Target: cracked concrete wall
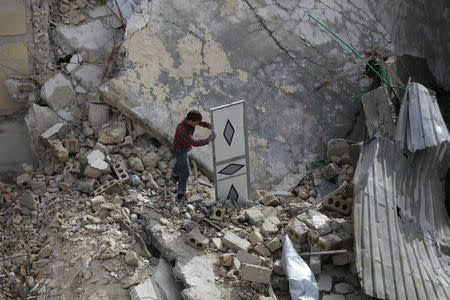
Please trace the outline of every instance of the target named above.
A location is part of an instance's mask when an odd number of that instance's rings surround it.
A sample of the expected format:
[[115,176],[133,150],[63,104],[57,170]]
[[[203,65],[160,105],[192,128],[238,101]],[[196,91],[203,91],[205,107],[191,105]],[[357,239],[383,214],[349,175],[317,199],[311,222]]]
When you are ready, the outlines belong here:
[[[364,68],[359,68],[317,92],[311,92],[311,88],[359,61],[357,57],[307,16],[308,12],[333,29],[362,54],[367,56],[373,46],[378,46],[411,54],[435,55],[449,48],[446,43],[432,53],[423,49],[406,47],[409,41],[420,38],[404,26],[411,26],[411,19],[402,11],[415,9],[414,5],[423,2],[418,0],[406,2],[394,1],[349,0],[341,1],[245,0],[205,1],[173,0],[169,1],[157,0],[150,2],[143,0],[137,14],[141,15],[138,26],[130,21],[122,49],[126,56],[123,73],[103,85],[100,92],[106,101],[119,107],[170,141],[176,125],[191,108],[199,108],[209,120],[208,109],[242,99],[248,102],[251,181],[265,189],[278,182],[288,173],[298,173],[297,164],[311,161],[323,153],[328,139],[345,136],[352,128],[355,116],[360,110],[360,101],[349,99],[353,95],[370,90],[372,81],[364,75]],[[206,166],[212,168],[211,149],[198,147],[192,154]],[[422,41],[433,40],[438,33],[429,34],[423,29]],[[431,68],[439,76],[439,67],[432,64]],[[439,28],[447,28],[449,21],[444,21]],[[436,8],[432,13],[440,15],[441,10]],[[450,80],[441,77],[441,83]],[[384,16],[383,11],[388,9],[389,13]]]

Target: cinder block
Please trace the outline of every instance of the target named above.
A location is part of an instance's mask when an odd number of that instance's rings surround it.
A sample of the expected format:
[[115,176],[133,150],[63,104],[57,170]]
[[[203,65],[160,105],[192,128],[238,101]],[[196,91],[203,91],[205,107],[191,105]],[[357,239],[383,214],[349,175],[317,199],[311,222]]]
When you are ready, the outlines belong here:
[[194,228],[187,236],[185,241],[190,245],[195,248],[199,250],[203,250],[206,249],[208,243],[208,239],[203,235],[201,234],[197,228]]
[[118,194],[122,192],[122,188],[121,187],[118,180],[114,179],[114,180],[109,181],[101,186],[97,189],[94,192],[94,196],[96,196],[105,193],[110,193],[110,194],[114,193],[118,193]]
[[126,165],[123,160],[119,158],[120,159],[117,159],[115,163],[111,164],[113,165],[113,168],[117,176],[120,183],[126,182],[130,178],[129,175],[126,170]]
[[212,209],[212,213],[210,217],[210,219],[215,220],[222,221],[224,217],[225,211],[223,208],[213,207]]
[[348,215],[351,211],[351,204],[346,201],[347,200],[340,199],[335,196],[333,196],[329,198],[324,202],[324,206],[329,209],[330,209],[343,213],[343,214]]
[[271,273],[272,271],[271,269],[255,265],[249,264],[247,264],[243,263],[241,269],[241,278],[244,280],[266,284],[270,282]]

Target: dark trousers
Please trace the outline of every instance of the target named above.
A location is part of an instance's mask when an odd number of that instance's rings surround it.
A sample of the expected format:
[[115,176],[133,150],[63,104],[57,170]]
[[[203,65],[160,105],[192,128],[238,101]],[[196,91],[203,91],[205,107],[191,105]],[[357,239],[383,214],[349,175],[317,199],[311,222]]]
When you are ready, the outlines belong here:
[[187,182],[190,172],[189,165],[187,156],[187,152],[185,152],[178,150],[174,148],[173,151],[176,161],[173,170],[173,176],[177,176],[180,178],[178,179],[177,192],[179,194],[186,194]]

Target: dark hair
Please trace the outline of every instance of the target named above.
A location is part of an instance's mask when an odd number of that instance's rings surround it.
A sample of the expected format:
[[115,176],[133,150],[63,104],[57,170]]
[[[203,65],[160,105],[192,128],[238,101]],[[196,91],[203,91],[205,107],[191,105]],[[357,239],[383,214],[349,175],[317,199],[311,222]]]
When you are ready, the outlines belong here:
[[186,120],[196,121],[200,121],[202,120],[202,116],[200,112],[196,110],[193,110],[189,111],[186,117]]

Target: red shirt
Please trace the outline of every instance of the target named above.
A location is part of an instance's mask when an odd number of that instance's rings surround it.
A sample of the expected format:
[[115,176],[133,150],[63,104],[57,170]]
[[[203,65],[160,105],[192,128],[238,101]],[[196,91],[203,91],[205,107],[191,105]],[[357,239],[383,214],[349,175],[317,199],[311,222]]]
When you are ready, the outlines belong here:
[[[186,123],[186,120],[184,120],[178,124],[176,130],[173,142],[173,147],[178,150],[185,152],[189,152],[191,150],[192,146],[196,147],[205,145],[209,143],[208,139],[199,139],[197,140],[193,138],[193,135],[195,128],[194,126],[191,126]],[[198,124],[200,126],[211,129],[211,124],[207,122],[202,121]]]

